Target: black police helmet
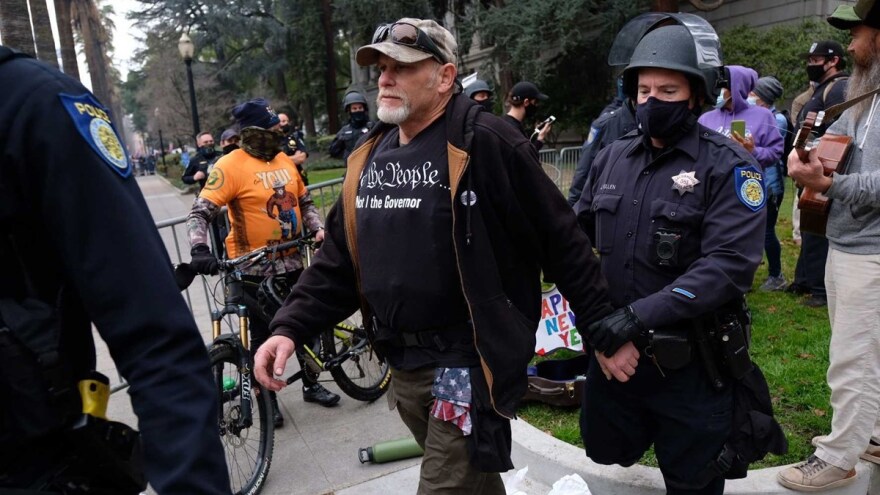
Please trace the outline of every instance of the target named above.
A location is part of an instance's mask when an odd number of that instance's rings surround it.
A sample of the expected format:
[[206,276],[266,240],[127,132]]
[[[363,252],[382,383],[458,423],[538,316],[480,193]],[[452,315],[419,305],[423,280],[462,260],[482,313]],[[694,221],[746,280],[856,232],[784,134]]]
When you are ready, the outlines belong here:
[[466,96],[473,99],[473,95],[479,92],[485,92],[489,93],[490,98],[494,93],[490,88],[487,82],[479,79],[477,79],[466,88],[465,89]]
[[354,91],[350,91],[344,95],[343,103],[344,111],[348,113],[350,105],[356,103],[360,103],[364,105],[366,111],[368,104],[366,99],[360,92]]
[[658,28],[646,34],[640,41],[634,51],[629,64],[623,72],[625,94],[633,98],[637,97],[638,74],[639,69],[650,68],[660,68],[683,72],[691,83],[692,88],[704,95],[712,92],[707,89],[708,82],[698,63],[696,49],[693,38],[686,27],[678,25],[672,25]]

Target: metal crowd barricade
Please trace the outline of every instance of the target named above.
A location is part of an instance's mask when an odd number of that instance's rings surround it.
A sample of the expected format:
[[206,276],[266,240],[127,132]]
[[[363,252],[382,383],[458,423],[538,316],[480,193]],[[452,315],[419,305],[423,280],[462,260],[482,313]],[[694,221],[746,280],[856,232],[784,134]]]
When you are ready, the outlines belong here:
[[553,149],[543,149],[539,151],[539,159],[544,170],[557,186],[563,194],[567,196],[581,152],[581,147],[566,147],[559,150]]

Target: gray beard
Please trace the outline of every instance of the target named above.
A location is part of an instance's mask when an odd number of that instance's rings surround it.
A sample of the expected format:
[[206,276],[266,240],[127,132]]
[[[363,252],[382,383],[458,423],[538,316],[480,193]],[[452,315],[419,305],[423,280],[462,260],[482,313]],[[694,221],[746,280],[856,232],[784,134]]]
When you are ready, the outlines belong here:
[[[871,57],[874,61],[870,67],[866,68],[859,65],[854,65],[852,73],[847,82],[846,98],[851,99],[855,97],[872,91],[880,87],[880,61],[875,57]],[[853,122],[857,122],[864,112],[869,110],[873,98],[869,98],[855,105],[851,110],[853,117]]]

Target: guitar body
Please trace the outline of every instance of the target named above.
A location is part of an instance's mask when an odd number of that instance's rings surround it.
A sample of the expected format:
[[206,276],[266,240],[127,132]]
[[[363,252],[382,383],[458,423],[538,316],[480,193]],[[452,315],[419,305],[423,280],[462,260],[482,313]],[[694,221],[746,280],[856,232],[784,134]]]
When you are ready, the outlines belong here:
[[[801,230],[812,234],[825,236],[827,222],[830,209],[830,199],[820,192],[805,187],[802,192],[797,206],[801,211]],[[821,138],[817,148],[818,159],[822,162],[824,176],[830,176],[835,172],[840,174],[845,173],[848,162],[852,138],[844,135],[826,135]]]

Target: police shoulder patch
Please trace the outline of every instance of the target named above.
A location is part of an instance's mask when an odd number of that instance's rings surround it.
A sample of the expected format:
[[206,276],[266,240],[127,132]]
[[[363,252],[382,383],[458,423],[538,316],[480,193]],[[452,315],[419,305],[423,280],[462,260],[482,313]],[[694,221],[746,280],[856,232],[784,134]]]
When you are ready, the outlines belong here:
[[764,206],[766,199],[764,176],[763,172],[759,170],[752,164],[747,164],[733,169],[734,174],[736,194],[740,201],[747,207],[753,211],[758,211]]
[[96,98],[89,93],[78,96],[63,94],[58,95],[63,106],[70,116],[78,132],[89,145],[110,167],[115,172],[124,178],[131,176],[132,170],[128,156],[119,136],[112,124],[108,110],[99,103]]

